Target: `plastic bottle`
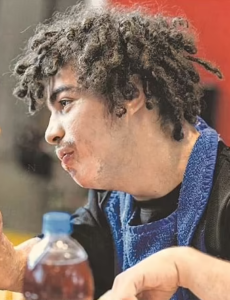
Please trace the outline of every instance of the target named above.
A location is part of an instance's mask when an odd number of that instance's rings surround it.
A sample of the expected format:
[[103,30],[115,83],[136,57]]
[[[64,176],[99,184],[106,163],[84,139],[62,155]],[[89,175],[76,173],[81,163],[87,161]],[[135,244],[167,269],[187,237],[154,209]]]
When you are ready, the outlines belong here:
[[52,212],[44,215],[43,220],[43,231],[44,237],[39,243],[34,246],[29,255],[24,280],[24,285],[23,289],[24,297],[28,300],[92,300],[94,295],[94,287],[92,274],[88,262],[88,258],[86,253],[80,244],[69,236],[72,230],[71,229],[70,214],[59,212]]

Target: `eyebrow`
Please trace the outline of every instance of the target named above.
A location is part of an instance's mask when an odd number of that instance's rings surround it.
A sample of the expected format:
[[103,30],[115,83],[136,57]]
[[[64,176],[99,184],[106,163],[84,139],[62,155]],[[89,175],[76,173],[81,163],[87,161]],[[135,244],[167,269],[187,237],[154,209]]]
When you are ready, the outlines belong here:
[[78,91],[78,88],[75,86],[70,85],[68,86],[62,86],[54,90],[51,95],[49,99],[50,104],[54,104],[59,94],[63,93],[61,92],[70,91],[74,91],[74,92]]

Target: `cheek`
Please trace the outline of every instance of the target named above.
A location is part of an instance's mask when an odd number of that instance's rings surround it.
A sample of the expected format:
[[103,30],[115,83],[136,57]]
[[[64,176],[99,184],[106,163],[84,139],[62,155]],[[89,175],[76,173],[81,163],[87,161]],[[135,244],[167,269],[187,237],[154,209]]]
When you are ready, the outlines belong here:
[[78,113],[71,117],[65,125],[66,129],[66,141],[73,143],[80,157],[88,156],[88,160],[91,157],[97,156],[100,151],[102,143],[103,137],[105,136],[105,132],[103,127],[101,123],[93,116]]

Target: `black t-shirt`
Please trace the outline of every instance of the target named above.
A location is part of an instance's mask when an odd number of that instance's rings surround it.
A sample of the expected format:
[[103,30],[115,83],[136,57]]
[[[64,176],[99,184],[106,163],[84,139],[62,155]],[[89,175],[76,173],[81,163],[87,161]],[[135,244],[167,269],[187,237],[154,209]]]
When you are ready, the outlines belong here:
[[136,219],[133,221],[134,225],[138,225],[150,223],[165,218],[175,211],[177,209],[179,196],[181,187],[181,184],[171,191],[171,192],[164,196],[159,198],[146,200],[144,201],[134,201],[136,206],[138,210],[138,212],[136,215]]
[[[72,219],[74,227],[73,238],[77,239],[79,242],[85,249],[88,254],[91,267],[93,272],[95,283],[95,299],[97,299],[105,292],[112,287],[114,276],[114,250],[113,241],[109,225],[103,212],[103,206],[109,199],[111,192],[103,191],[105,192],[90,190],[89,195],[88,204],[84,207],[77,210]],[[140,214],[136,221],[140,223],[152,222],[154,220],[158,220],[165,217],[173,212],[177,207],[177,203],[179,196],[180,186],[179,186],[163,198],[135,204],[139,206]],[[216,167],[213,182],[213,189],[212,194],[222,188],[224,183],[226,188],[229,193],[229,203],[230,201],[230,182],[226,185],[226,170],[230,173],[230,149],[222,143],[219,143]],[[230,212],[228,216],[225,217],[225,223],[223,223],[223,231],[230,245],[230,236],[229,227],[230,217]]]

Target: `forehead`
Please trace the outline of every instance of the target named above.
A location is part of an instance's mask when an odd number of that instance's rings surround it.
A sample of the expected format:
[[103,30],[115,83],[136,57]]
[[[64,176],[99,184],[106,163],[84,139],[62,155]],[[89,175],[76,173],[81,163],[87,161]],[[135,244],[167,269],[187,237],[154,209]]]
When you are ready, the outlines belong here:
[[49,110],[52,110],[54,104],[58,98],[63,96],[66,97],[71,96],[69,95],[78,97],[83,96],[89,100],[93,100],[93,104],[94,103],[98,102],[103,103],[103,107],[105,108],[105,98],[101,95],[89,90],[82,89],[78,84],[77,79],[77,72],[72,65],[66,65],[59,70],[55,76],[51,77],[47,83],[47,88],[46,86],[47,94],[46,92],[47,98],[47,103],[46,103]]
[[45,88],[46,92],[46,103],[48,108],[51,109],[51,108],[55,102],[58,96],[64,92],[77,90],[77,86],[76,71],[71,66],[67,65],[66,65],[59,70],[55,76],[49,78],[49,80],[48,80]]
[[59,70],[55,76],[51,77],[49,81],[47,86],[48,90],[48,94],[52,94],[53,91],[60,88],[62,86],[72,85],[77,86],[76,72],[75,71],[71,65],[66,65]]

